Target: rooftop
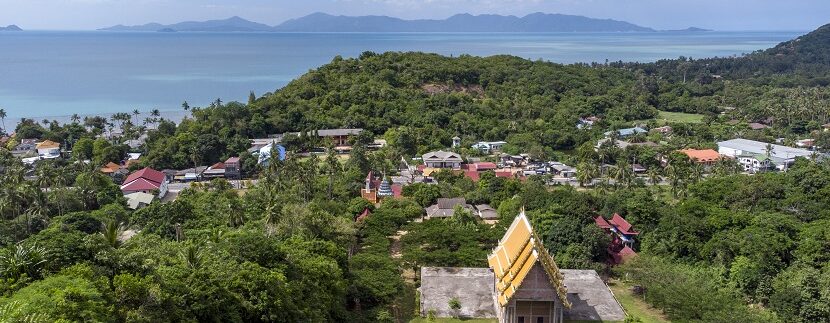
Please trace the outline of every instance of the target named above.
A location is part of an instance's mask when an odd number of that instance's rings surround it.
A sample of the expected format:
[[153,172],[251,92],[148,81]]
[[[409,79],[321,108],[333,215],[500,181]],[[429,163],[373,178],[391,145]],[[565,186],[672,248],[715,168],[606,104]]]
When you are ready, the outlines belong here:
[[766,155],[767,146],[771,145],[772,148],[771,157],[783,160],[793,159],[797,157],[810,157],[814,152],[804,149],[796,148],[756,141],[739,138],[720,142],[717,143],[719,147],[724,147],[742,151],[744,153],[762,154]]
[[716,151],[711,149],[705,149],[701,150],[695,149],[686,149],[678,151],[686,155],[691,159],[701,162],[706,162],[715,161],[721,158],[720,154]]

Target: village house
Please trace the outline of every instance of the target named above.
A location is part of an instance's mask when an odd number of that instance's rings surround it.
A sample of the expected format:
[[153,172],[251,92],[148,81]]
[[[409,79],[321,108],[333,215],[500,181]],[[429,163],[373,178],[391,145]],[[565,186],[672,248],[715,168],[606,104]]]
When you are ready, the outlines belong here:
[[704,149],[700,150],[696,149],[684,149],[682,150],[678,150],[678,152],[682,153],[689,157],[689,159],[697,163],[702,164],[706,166],[710,166],[714,164],[723,157],[716,151],[711,149]]
[[736,159],[743,168],[744,172],[750,173],[752,174],[762,172],[771,171],[776,169],[776,165],[772,161],[772,159],[762,154],[753,154],[749,153],[747,154],[738,155]]
[[615,132],[616,132],[619,138],[625,138],[640,134],[648,133],[649,132],[645,129],[641,127],[637,126],[637,127],[621,129],[614,131],[609,131],[604,133],[605,137],[611,137],[611,135]]
[[[575,270],[559,269],[553,258],[534,231],[527,217],[523,211],[514,220],[503,237],[488,258],[488,268],[421,267],[420,308],[423,317],[433,312],[437,317],[494,318],[501,323],[557,323],[575,321],[623,321],[626,315],[611,291],[594,270]],[[462,306],[457,310],[449,308],[449,299],[457,299]]]
[[496,210],[487,204],[482,204],[474,206],[479,217],[486,222],[490,221],[494,222],[498,220],[498,214]]
[[768,128],[768,126],[766,125],[761,123],[753,122],[754,123],[749,123],[748,126],[751,130],[762,130]]
[[633,249],[635,238],[640,233],[632,229],[632,225],[618,214],[614,213],[610,221],[600,216],[595,217],[595,224],[601,229],[605,230],[608,234],[612,236],[612,240],[608,248],[609,260],[612,265],[620,264],[630,257],[637,254]]
[[477,214],[477,213],[473,206],[467,203],[465,198],[439,198],[436,204],[425,208],[426,215],[426,219],[439,218],[444,218],[453,216],[457,205],[464,209],[469,211],[473,214]]
[[575,168],[560,162],[550,162],[549,165],[553,174],[560,177],[567,178],[571,178],[575,177],[577,172]]
[[502,147],[508,143],[503,141],[487,142],[482,141],[472,145],[472,149],[476,149],[485,154],[488,154],[501,151]]
[[425,167],[430,168],[447,168],[451,169],[460,170],[463,160],[459,154],[453,152],[439,151],[434,151],[423,155],[422,157]]
[[218,162],[213,165],[207,168],[202,174],[205,179],[224,178],[226,171],[226,166],[223,162]]
[[40,158],[45,159],[50,159],[59,158],[61,154],[60,144],[49,140],[44,141],[36,144],[37,153]]
[[157,194],[158,198],[162,198],[167,194],[169,180],[165,174],[156,170],[149,168],[145,168],[129,175],[124,181],[121,187],[121,190],[125,195],[133,193],[140,192],[151,194]]
[[581,118],[578,120],[577,125],[576,124],[577,129],[591,129],[595,123],[599,121],[599,118],[595,116],[588,116],[590,117]]
[[241,179],[241,165],[239,157],[230,157],[224,162],[225,166],[225,177],[229,179]]

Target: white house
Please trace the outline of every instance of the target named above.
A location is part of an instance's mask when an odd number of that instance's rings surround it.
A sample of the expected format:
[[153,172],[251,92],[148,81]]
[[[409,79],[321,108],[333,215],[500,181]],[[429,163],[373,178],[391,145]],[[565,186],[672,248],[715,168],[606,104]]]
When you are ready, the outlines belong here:
[[473,149],[477,149],[483,153],[488,153],[496,151],[500,151],[505,144],[507,144],[507,143],[503,141],[487,142],[483,142],[483,141],[477,143],[473,145],[472,146]]
[[52,159],[60,157],[60,144],[49,140],[44,140],[46,141],[41,142],[36,145],[37,152],[39,157],[46,159]]
[[440,151],[436,151],[425,154],[422,156],[425,166],[429,168],[442,168],[461,169],[461,165],[463,161],[460,155],[456,153],[450,152]]
[[745,155],[741,155],[735,158],[738,162],[743,168],[745,172],[750,173],[755,173],[768,170],[775,169],[776,165],[765,155],[755,155],[747,154]]

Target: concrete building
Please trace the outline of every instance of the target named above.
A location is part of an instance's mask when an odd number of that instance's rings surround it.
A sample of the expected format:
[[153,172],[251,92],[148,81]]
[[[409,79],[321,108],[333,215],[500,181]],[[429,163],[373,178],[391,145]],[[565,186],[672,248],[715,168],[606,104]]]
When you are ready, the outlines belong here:
[[[718,142],[718,150],[719,154],[737,159],[740,163],[742,156],[746,157],[769,156],[770,162],[779,170],[785,170],[794,163],[795,159],[799,157],[811,158],[815,152],[808,150],[744,139],[733,139],[725,141]],[[771,150],[767,151],[769,147]]]

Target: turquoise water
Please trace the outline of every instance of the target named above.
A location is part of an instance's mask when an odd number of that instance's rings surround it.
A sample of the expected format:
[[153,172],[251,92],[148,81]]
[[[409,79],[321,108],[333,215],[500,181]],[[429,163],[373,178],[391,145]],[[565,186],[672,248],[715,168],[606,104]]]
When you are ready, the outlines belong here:
[[141,110],[181,111],[180,104],[186,100],[193,106],[204,105],[216,99],[245,101],[251,89],[258,95],[275,90],[311,69],[331,61],[334,56],[354,57],[365,51],[421,51],[452,55],[468,54],[482,56],[509,54],[531,59],[542,59],[561,63],[619,61],[652,61],[663,58],[729,56],[766,48],[802,34],[797,32],[624,33],[538,33],[532,34],[438,33],[358,33],[336,34],[314,33],[129,33],[107,32],[43,32],[0,33],[0,106],[6,110],[10,121],[21,117],[52,118],[74,114],[89,115]]

